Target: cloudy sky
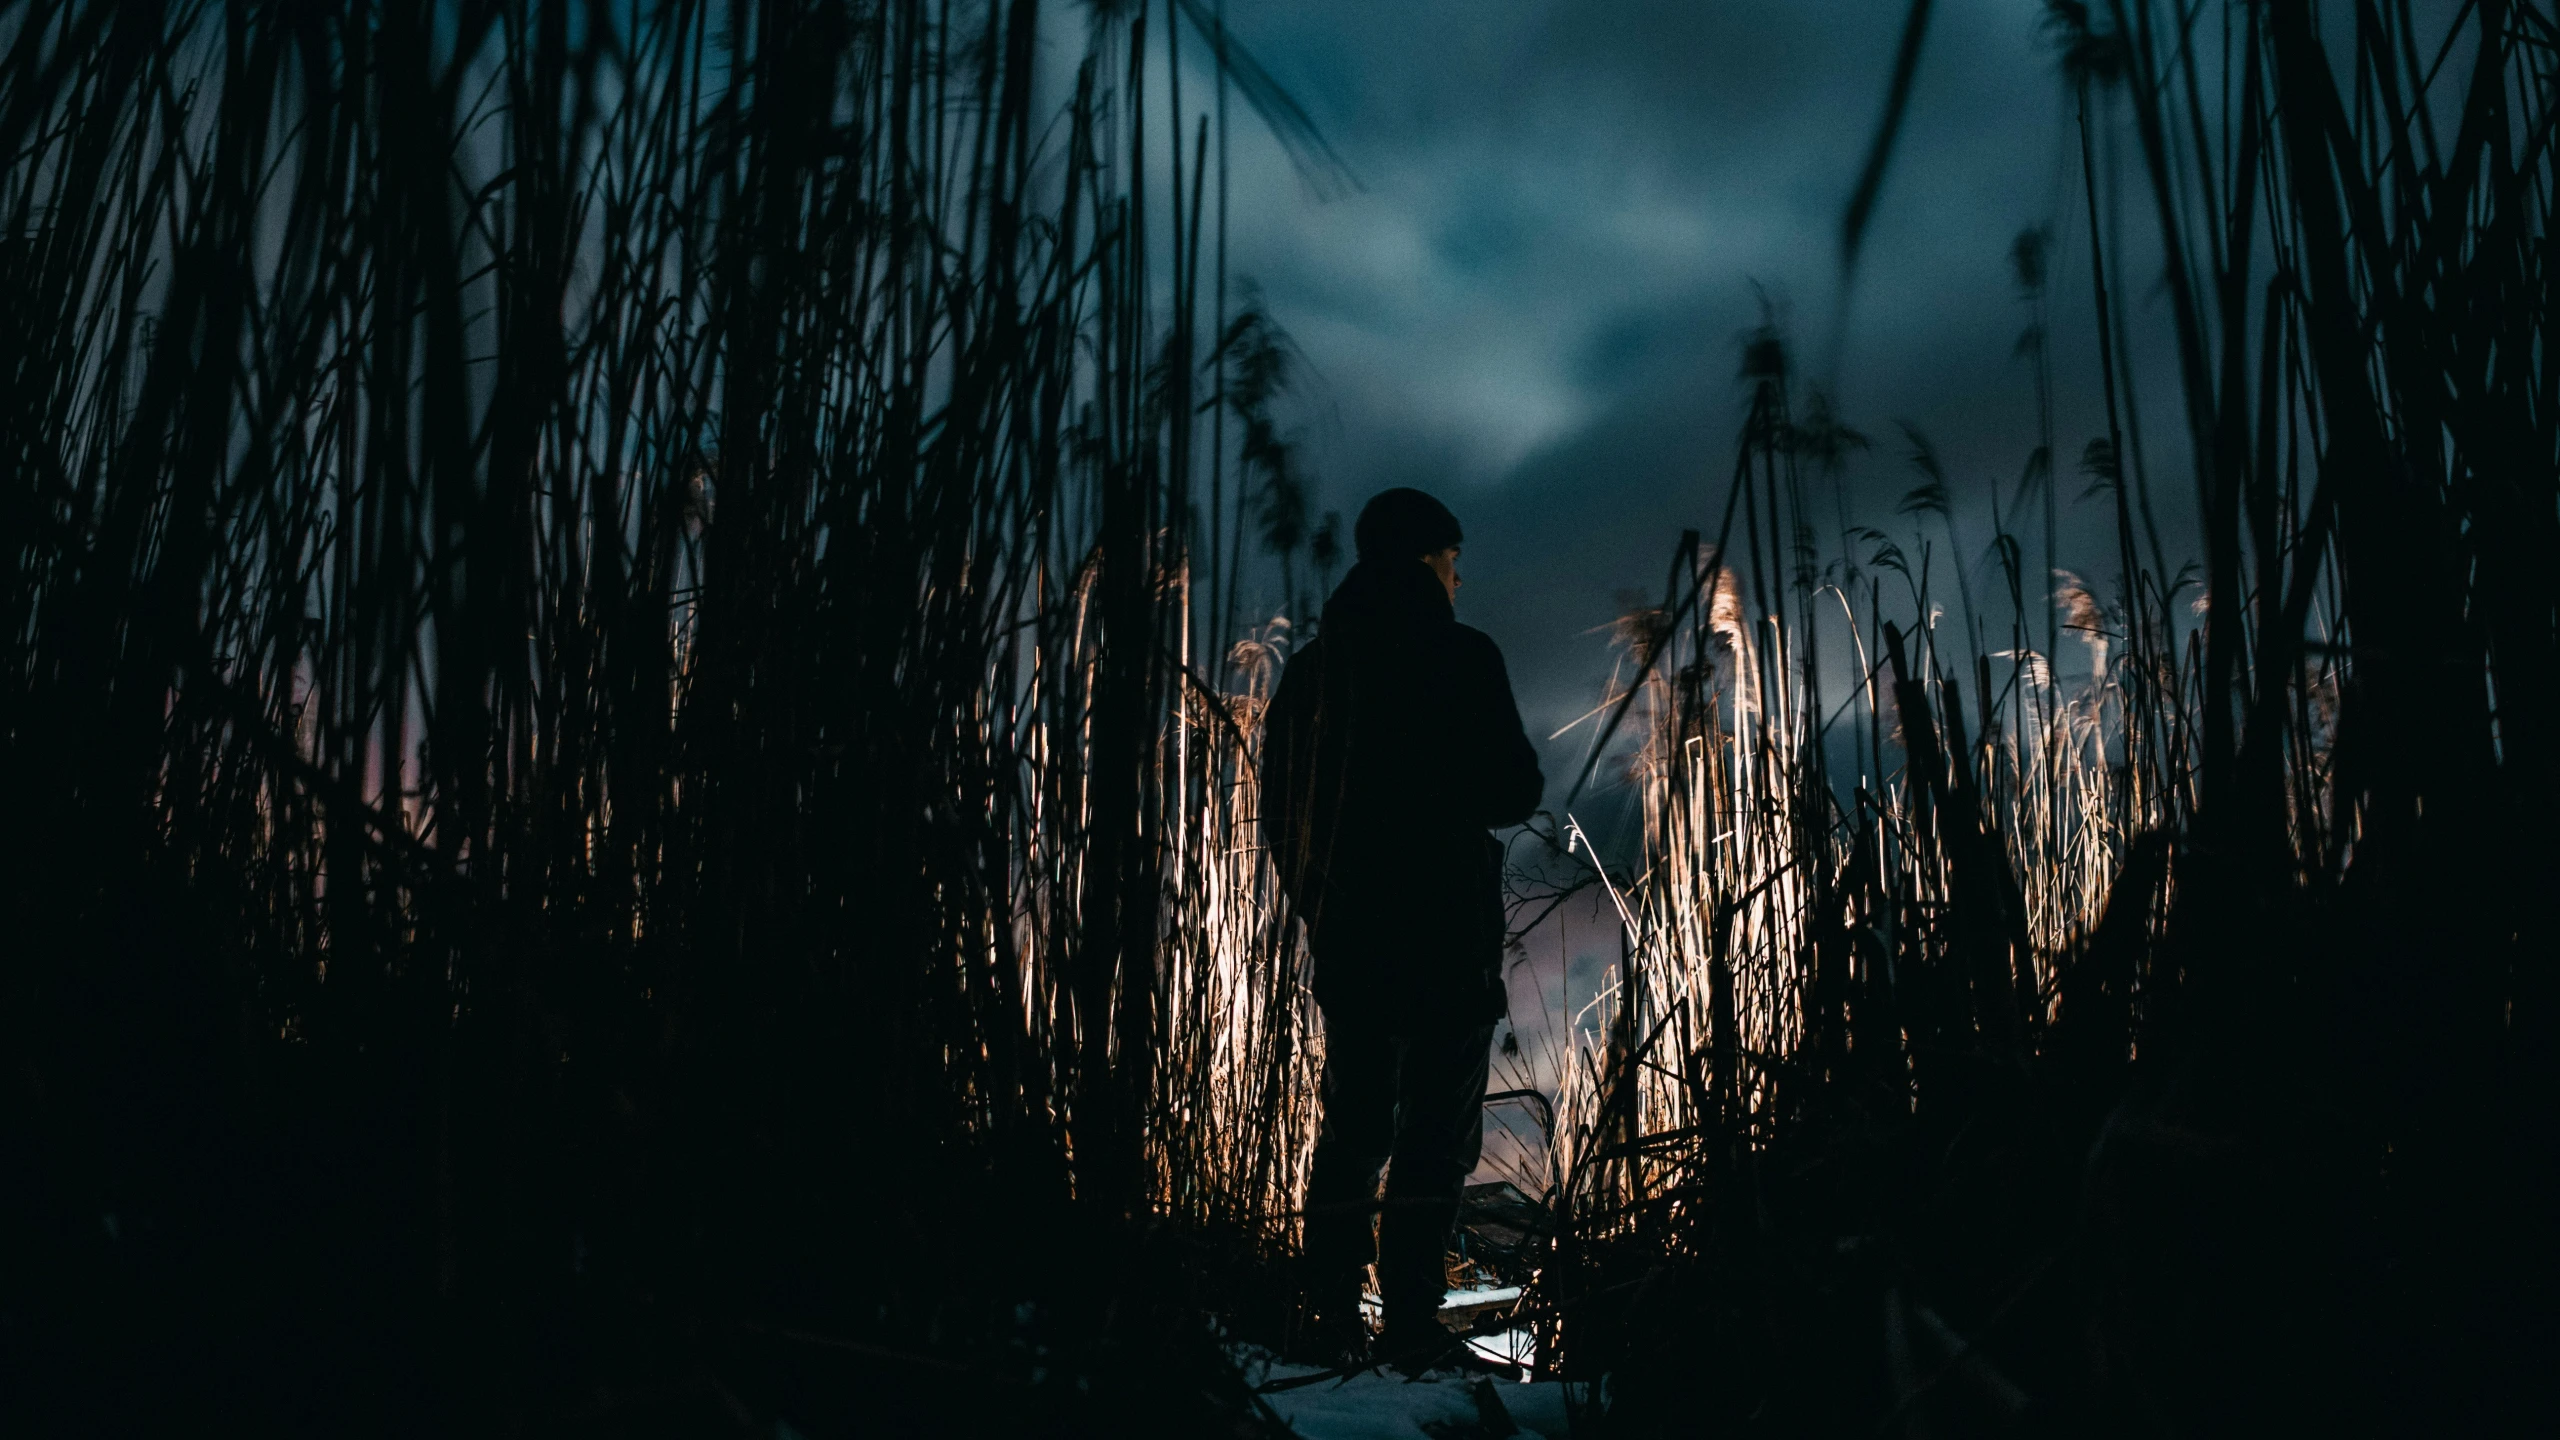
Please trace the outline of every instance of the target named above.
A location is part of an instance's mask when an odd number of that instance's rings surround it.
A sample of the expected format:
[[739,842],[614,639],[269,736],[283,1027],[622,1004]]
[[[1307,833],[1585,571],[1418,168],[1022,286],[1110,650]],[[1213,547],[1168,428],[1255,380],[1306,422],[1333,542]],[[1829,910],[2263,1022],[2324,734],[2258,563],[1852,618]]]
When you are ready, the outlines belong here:
[[[2014,352],[2029,319],[2008,257],[2022,228],[2053,225],[2057,450],[2065,458],[2065,567],[2106,570],[2112,531],[2069,463],[2101,431],[2076,131],[2034,0],[1939,0],[1918,70],[1910,110],[1844,314],[1838,239],[1842,214],[1881,110],[1906,7],[1901,0],[1396,0],[1229,0],[1231,26],[1301,101],[1362,182],[1358,192],[1325,198],[1249,119],[1235,124],[1231,267],[1256,281],[1307,363],[1288,415],[1309,455],[1323,506],[1350,514],[1377,488],[1415,483],[1443,495],[1469,527],[1461,615],[1504,645],[1530,729],[1542,738],[1592,707],[1612,664],[1604,628],[1634,591],[1657,595],[1681,529],[1715,530],[1741,409],[1739,342],[1770,307],[1790,338],[1805,381],[1835,391],[1842,416],[1874,441],[1850,472],[1850,517],[1906,538],[1919,524],[1894,506],[1915,482],[1900,421],[1928,433],[1948,463],[1970,560],[1989,544],[1991,494],[2010,495],[2037,439],[2031,370]],[[2145,390],[2154,498],[2175,567],[2193,507],[2165,370]],[[2140,209],[2126,210],[2129,304],[2155,339],[2167,326]],[[1589,730],[1549,745],[1550,803],[1561,802]]]
[[[1892,166],[1845,306],[1839,240],[1842,216],[1882,110],[1907,0],[1227,0],[1231,27],[1298,99],[1361,181],[1356,193],[1321,195],[1239,106],[1233,137],[1231,268],[1253,279],[1305,359],[1303,382],[1287,408],[1326,507],[1350,516],[1378,488],[1418,484],[1448,499],[1468,528],[1460,615],[1503,645],[1532,737],[1544,739],[1594,708],[1613,668],[1605,627],[1638,595],[1657,599],[1682,529],[1716,530],[1744,402],[1737,377],[1741,339],[1771,314],[1789,339],[1802,385],[1831,392],[1843,419],[1873,441],[1847,475],[1849,520],[1890,532],[1916,559],[1921,521],[1896,509],[1916,481],[1902,424],[1925,432],[1946,462],[1962,558],[1978,565],[1990,541],[1992,495],[2010,498],[2038,437],[2032,369],[2016,352],[2030,318],[2009,257],[2021,230],[2048,226],[2063,566],[2113,589],[2113,521],[2073,462],[2103,432],[2078,135],[2036,0],[1938,0]],[[2100,227],[2119,240],[2152,498],[2172,569],[2193,552],[2191,489],[2148,209],[2130,202]],[[1589,995],[1618,953],[1618,925],[1598,891],[1584,891],[1533,934],[1511,984],[1528,1060],[1501,1060],[1496,1084],[1548,1084],[1540,1036]],[[1546,744],[1549,806],[1561,807],[1593,733],[1586,725]],[[1602,785],[1575,804],[1587,828],[1624,839],[1628,794]],[[1953,590],[1935,523],[1938,594]],[[1516,1154],[1497,1134],[1486,1175]],[[1196,104],[1206,72],[1185,78]]]

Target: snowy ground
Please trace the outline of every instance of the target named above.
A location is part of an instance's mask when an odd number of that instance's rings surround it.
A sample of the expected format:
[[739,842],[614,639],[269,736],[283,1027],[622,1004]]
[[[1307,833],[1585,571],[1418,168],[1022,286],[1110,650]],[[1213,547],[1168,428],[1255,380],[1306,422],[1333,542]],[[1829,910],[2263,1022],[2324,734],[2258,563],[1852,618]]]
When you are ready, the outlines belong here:
[[[1488,1440],[1509,1432],[1521,1440],[1566,1440],[1570,1432],[1562,1383],[1515,1383],[1444,1371],[1413,1380],[1383,1368],[1268,1395],[1264,1399],[1304,1440]],[[1318,1367],[1284,1365],[1257,1351],[1243,1354],[1247,1381],[1256,1384],[1318,1373]],[[1488,1358],[1513,1359],[1515,1350],[1525,1353],[1529,1336],[1519,1332],[1472,1342]],[[1476,1391],[1485,1385],[1515,1430],[1508,1432],[1489,1416]]]
[[[1391,1370],[1373,1370],[1264,1397],[1276,1413],[1306,1440],[1469,1440],[1499,1435],[1500,1425],[1488,1424],[1475,1387],[1487,1385],[1514,1426],[1518,1440],[1567,1440],[1569,1427],[1562,1383],[1521,1384],[1444,1372],[1409,1381]],[[1315,1367],[1250,1365],[1246,1376],[1257,1383],[1312,1373]]]

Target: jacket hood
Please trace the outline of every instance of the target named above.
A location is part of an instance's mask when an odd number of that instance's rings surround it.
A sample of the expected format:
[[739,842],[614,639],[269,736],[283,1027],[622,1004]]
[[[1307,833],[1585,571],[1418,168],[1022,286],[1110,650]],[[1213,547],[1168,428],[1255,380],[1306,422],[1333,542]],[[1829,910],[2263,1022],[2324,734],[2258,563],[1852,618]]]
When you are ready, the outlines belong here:
[[1438,576],[1419,559],[1363,560],[1351,569],[1325,605],[1322,618],[1325,631],[1358,633],[1415,630],[1453,622],[1454,608]]

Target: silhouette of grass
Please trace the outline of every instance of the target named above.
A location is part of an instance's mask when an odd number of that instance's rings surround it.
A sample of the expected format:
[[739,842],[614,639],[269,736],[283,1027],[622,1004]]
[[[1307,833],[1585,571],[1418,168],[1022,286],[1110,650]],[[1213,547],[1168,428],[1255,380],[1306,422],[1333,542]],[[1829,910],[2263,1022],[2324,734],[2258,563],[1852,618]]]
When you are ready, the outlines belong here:
[[[1356,182],[1211,5],[950,4],[149,6],[50,0],[0,13],[1,800],[24,840],[1,874],[9,1389],[93,1429],[236,1411],[278,1429],[1198,1429],[1261,1425],[1199,1317],[1279,1336],[1321,1044],[1251,825],[1257,715],[1294,636],[1240,610],[1248,512],[1290,579],[1330,562],[1269,401],[1287,345],[1225,268],[1226,94],[1233,87],[1323,189]],[[1646,854],[1609,884],[1628,958],[1536,1058],[1553,1240],[1534,1298],[1545,1365],[1586,1380],[1601,1433],[2495,1429],[2520,1417],[2553,1333],[2554,840],[2560,371],[2549,363],[2553,17],[2534,4],[2184,7],[2047,8],[2078,123],[2106,431],[2082,449],[2120,573],[2052,579],[2056,499],[2043,312],[2068,301],[2038,245],[2017,252],[2037,336],[2040,442],[1978,563],[1967,477],[1933,456],[1917,500],[1952,552],[1812,519],[1860,436],[1796,383],[1774,330],[1746,346],[1746,422],[1718,534],[1685,537],[1587,768],[1632,716]],[[2156,531],[2133,391],[2120,188],[2155,226],[2201,528],[2200,613]],[[1882,134],[1843,229],[1852,250],[1882,189],[1929,7],[1913,6]],[[1184,109],[1184,55],[1222,77]],[[1964,614],[1932,619],[1951,562]]]
[[[1636,715],[1646,853],[1626,888],[1629,952],[1559,1060],[1560,1242],[1541,1283],[1543,1361],[1594,1382],[1593,1433],[2507,1433],[2537,1408],[2533,1348],[2552,1337],[2555,1074],[2551,912],[2537,880],[2552,867],[2555,481],[2547,295],[2551,17],[2535,5],[2480,5],[2420,22],[2406,5],[2360,5],[2320,26],[2308,5],[2054,4],[2049,16],[2079,113],[2108,431],[2087,449],[2123,564],[2108,601],[2067,576],[2042,621],[1991,493],[2010,617],[1967,588],[1961,617],[1931,618],[1932,549],[1853,531],[1818,575],[1778,554],[1824,446],[1795,443],[1787,369],[1754,344],[1730,517],[1711,547],[1689,535],[1619,713]],[[2156,229],[2206,560],[2192,603],[2146,518],[2127,369],[2121,243],[2102,231],[2098,133],[2129,125]],[[1913,431],[1923,483],[1903,509],[1949,524],[1962,483]],[[1810,655],[1845,639],[1867,680],[1834,704]],[[2094,661],[2084,682],[2055,653],[2055,609]],[[1849,212],[1854,237],[1881,181],[1873,166]]]
[[[1308,1127],[1309,1015],[1251,848],[1247,712],[1268,686],[1225,654],[1234,549],[1219,546],[1234,459],[1200,412],[1227,402],[1223,203],[1212,287],[1200,259],[1208,116],[1178,93],[1185,60],[1229,77],[1311,166],[1340,165],[1212,7],[872,4],[140,6],[62,2],[0,15],[5,485],[6,808],[31,843],[3,882],[16,939],[8,969],[13,1369],[47,1395],[93,1362],[139,1376],[104,1424],[237,1404],[271,1424],[360,1429],[415,1394],[427,1429],[558,1423],[711,1431],[828,1411],[845,1355],[994,1377],[909,1418],[946,1429],[1047,1413],[1075,1425],[1257,1423],[1182,1303],[1183,1273],[1133,1221],[1165,1216],[1247,1258],[1284,1248]],[[1082,52],[1066,94],[1044,54]]]

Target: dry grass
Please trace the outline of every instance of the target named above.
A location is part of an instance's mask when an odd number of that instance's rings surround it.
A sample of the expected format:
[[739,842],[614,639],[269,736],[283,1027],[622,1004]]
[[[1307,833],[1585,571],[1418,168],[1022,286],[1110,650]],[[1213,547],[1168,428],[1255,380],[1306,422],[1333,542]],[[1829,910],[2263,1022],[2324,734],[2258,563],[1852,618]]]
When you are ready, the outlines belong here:
[[[1546,1355],[1569,1373],[1613,1376],[1602,1433],[1979,1433],[2022,1426],[2143,1435],[2258,1427],[2501,1429],[2532,1408],[2521,1335],[2550,1336],[2552,1252],[2531,1217],[2555,1194],[2551,916],[2537,880],[2553,859],[2550,750],[2538,739],[2560,628],[2545,555],[2555,527],[2548,336],[2552,18],[2535,5],[2473,7],[2420,22],[2405,6],[2366,6],[2322,29],[2303,5],[2164,6],[2049,7],[2086,135],[2126,127],[2142,169],[2117,175],[2082,145],[2108,426],[2083,465],[2112,511],[2121,571],[2106,588],[2061,575],[2049,610],[1998,510],[1986,572],[2007,582],[2007,614],[1957,567],[1958,613],[1933,604],[1933,516],[1952,548],[1952,478],[1915,431],[1910,541],[1853,531],[1820,570],[1785,552],[1839,446],[1827,407],[1799,430],[1774,336],[1748,347],[1747,418],[1722,533],[1685,539],[1664,604],[1623,626],[1646,848],[1622,896],[1630,957],[1566,1041],[1559,1250],[1547,1273]],[[2207,562],[2196,593],[2159,558],[2124,352],[2127,287],[2098,225],[2103,188],[2154,214]],[[1815,650],[1856,654],[1852,693],[1825,695]],[[2042,249],[2026,280],[2046,304]]]
[[[1270,421],[1287,345],[1224,271],[1229,92],[1320,171],[1339,162],[1205,5],[1037,5],[21,6],[0,16],[0,456],[0,801],[42,836],[0,879],[18,933],[0,1004],[10,1054],[11,1267],[50,1317],[43,1356],[183,1356],[196,1383],[288,1375],[348,1408],[429,1393],[455,1417],[810,1414],[818,1368],[715,1337],[821,1335],[828,1364],[955,1365],[1135,1386],[1169,1354],[1211,1369],[1189,1309],[1246,1310],[1291,1246],[1320,1042],[1252,828],[1254,729],[1290,634],[1240,623],[1250,517],[1296,591],[1326,563],[1296,462]],[[2303,5],[2158,6],[2049,7],[2089,135],[2126,134],[2138,173],[2083,164],[2108,432],[2084,449],[2120,566],[2052,606],[2054,436],[1947,620],[1928,621],[1965,488],[1914,432],[1913,535],[1812,539],[1851,432],[1795,391],[1775,334],[1747,349],[1747,418],[1719,534],[1683,541],[1662,606],[1623,627],[1646,851],[1612,886],[1630,958],[1542,1067],[1556,1112],[1547,1359],[1612,1384],[1607,1426],[1852,1433],[2018,1422],[2021,1403],[2085,1432],[2434,1418],[2494,1427],[2549,1326],[2556,1025],[2546,878],[2554,858],[2560,369],[2548,364],[2552,18],[2536,5],[2474,5],[2442,32],[2385,3],[2317,28]],[[2156,219],[2206,561],[2201,624],[2162,554],[2123,341],[2132,290],[2097,221],[2112,186]],[[1243,1261],[1176,1265],[1129,1237],[1152,1216]],[[1001,1385],[988,1414],[1101,1404]],[[1224,63],[1212,94],[1180,95],[1176,52]],[[1042,46],[1083,57],[1058,94]],[[563,1334],[587,1360],[526,1366]]]
[[[1223,194],[1229,88],[1316,167],[1337,163],[1208,7],[958,4],[146,6],[55,3],[0,14],[0,229],[12,278],[0,307],[5,805],[46,839],[7,872],[11,1170],[49,1178],[21,1199],[12,1252],[64,1356],[107,1354],[131,1313],[214,1335],[186,1373],[337,1387],[346,1405],[431,1392],[469,1416],[542,1414],[591,1378],[622,1415],[669,1383],[718,1423],[739,1366],[678,1337],[772,1324],[1010,1367],[1016,1300],[1059,1294],[1061,1354],[1157,1344],[1149,1266],[1114,1262],[1126,1219],[1162,1213],[1273,1249],[1302,1163],[1306,1016],[1254,857],[1231,842],[1250,817],[1248,754],[1225,644],[1246,510],[1272,503],[1226,426],[1268,401],[1227,381],[1272,334],[1227,295]],[[518,1323],[438,1328],[463,1313],[600,1336],[604,1313],[658,1340],[595,1341],[606,1360],[517,1384]]]

